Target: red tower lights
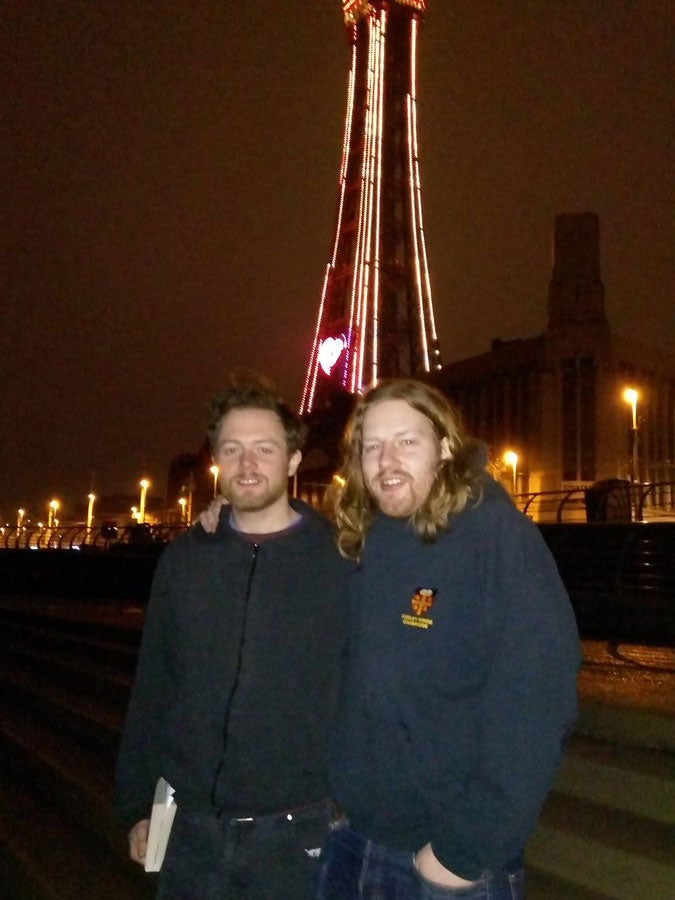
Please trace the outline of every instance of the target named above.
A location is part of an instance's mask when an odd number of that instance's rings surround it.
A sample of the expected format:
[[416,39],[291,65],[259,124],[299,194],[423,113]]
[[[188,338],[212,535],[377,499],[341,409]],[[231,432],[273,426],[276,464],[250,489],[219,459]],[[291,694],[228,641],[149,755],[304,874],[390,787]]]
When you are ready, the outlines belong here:
[[426,0],[343,0],[342,5],[351,50],[342,159],[340,167],[335,237],[326,271],[301,404],[301,413],[309,412],[334,391],[354,393],[386,376],[423,374],[441,366],[434,317],[423,223],[416,120],[416,64],[418,29],[427,5]]

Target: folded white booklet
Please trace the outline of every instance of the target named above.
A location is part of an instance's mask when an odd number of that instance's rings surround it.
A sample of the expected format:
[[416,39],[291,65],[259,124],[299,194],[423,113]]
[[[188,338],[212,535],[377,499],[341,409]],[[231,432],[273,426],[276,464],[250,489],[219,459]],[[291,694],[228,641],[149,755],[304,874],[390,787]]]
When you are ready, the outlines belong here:
[[176,810],[176,804],[174,800],[174,790],[162,776],[157,781],[154,797],[149,829],[148,842],[144,867],[146,872],[157,872],[161,869],[168,841]]

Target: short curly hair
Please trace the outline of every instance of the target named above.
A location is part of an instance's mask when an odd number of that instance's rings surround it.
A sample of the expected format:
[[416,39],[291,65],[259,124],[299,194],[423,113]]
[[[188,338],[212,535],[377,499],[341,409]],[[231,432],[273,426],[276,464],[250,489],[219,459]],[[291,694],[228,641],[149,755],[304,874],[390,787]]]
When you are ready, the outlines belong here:
[[210,401],[207,433],[211,452],[215,452],[222,422],[225,416],[233,410],[250,408],[270,410],[278,416],[284,430],[289,456],[302,449],[307,435],[307,427],[300,417],[289,408],[279,397],[272,383],[261,376],[248,376],[244,379],[232,378],[229,386],[214,396]]

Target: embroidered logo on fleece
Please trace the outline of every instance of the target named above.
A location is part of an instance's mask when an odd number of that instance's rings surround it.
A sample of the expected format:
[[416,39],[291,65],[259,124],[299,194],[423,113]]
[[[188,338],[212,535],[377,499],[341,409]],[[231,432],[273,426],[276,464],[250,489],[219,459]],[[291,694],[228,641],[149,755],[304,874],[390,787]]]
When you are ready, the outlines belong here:
[[416,589],[410,604],[414,615],[403,613],[401,617],[403,624],[407,626],[427,629],[433,625],[433,619],[424,615],[431,609],[436,597],[437,589],[427,588],[420,587]]

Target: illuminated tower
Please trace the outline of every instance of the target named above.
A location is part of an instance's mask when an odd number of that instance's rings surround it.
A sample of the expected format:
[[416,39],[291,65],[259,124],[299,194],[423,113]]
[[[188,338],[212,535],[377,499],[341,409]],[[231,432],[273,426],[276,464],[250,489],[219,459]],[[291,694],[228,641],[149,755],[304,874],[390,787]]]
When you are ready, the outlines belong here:
[[434,320],[423,225],[416,122],[416,59],[418,31],[428,0],[343,0],[342,4],[351,50],[347,106],[337,205],[337,222],[331,257],[326,269],[318,316],[301,403],[301,413],[309,412],[336,391],[353,393],[385,377],[422,374],[441,366]]

